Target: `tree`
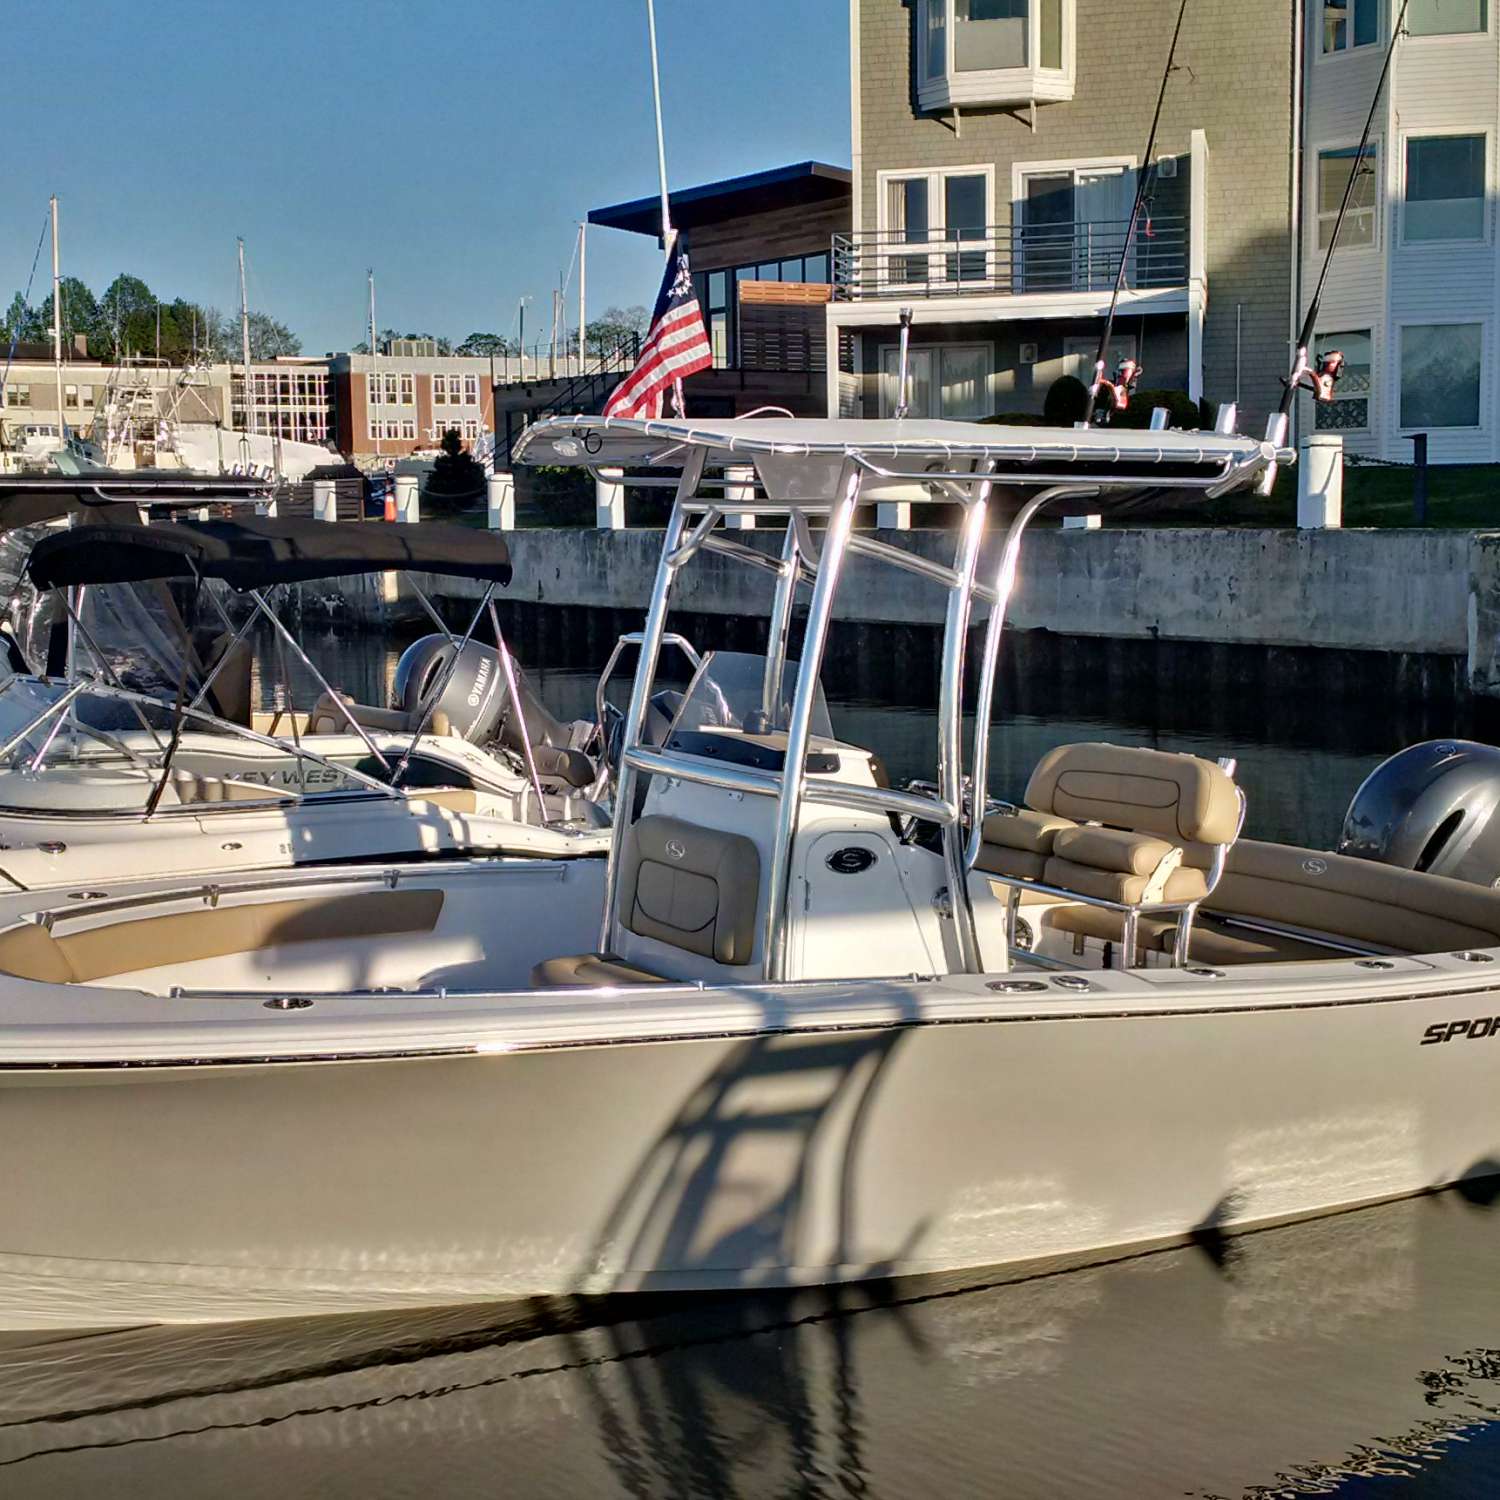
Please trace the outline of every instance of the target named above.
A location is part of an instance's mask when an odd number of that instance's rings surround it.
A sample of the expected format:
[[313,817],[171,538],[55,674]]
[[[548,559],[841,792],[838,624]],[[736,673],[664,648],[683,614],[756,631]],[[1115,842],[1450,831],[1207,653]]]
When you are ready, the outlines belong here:
[[42,323],[36,310],[29,307],[21,293],[17,291],[0,327],[7,350],[12,342],[32,342],[43,338],[46,325]]
[[482,468],[472,455],[464,450],[459,432],[452,427],[443,433],[440,443],[441,453],[435,461],[425,489],[425,496],[436,508],[457,509],[477,500],[486,491],[486,477]]
[[144,281],[137,277],[122,273],[116,277],[99,300],[99,312],[109,356],[116,357],[125,354],[139,354],[154,351],[156,323],[156,299]]
[[596,357],[611,351],[644,335],[649,323],[649,310],[641,304],[624,308],[613,306],[606,308],[600,316],[587,325],[585,336],[586,351]]
[[263,312],[251,311],[248,316],[252,359],[259,360],[273,359],[280,356],[294,356],[301,353],[301,341],[283,324]]
[[[79,278],[70,276],[61,279],[62,331],[65,344],[71,346],[72,340],[80,334],[87,338],[89,351],[92,355],[104,344],[102,319],[98,303],[91,291]],[[37,315],[40,325],[50,334],[53,316],[52,297],[49,293]]]
[[457,355],[488,357],[506,356],[514,352],[513,346],[507,338],[492,333],[472,332],[453,350]]

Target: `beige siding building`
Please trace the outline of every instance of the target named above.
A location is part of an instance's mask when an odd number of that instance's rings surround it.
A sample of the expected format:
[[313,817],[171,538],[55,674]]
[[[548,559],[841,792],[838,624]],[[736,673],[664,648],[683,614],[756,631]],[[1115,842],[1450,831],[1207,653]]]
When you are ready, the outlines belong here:
[[1299,62],[1293,0],[1199,0],[1189,7],[1151,163],[1141,162],[1177,10],[1165,0],[851,0],[854,228],[836,243],[829,340],[852,333],[843,370],[829,369],[829,401],[847,413],[878,417],[894,408],[898,313],[912,308],[912,414],[968,418],[1040,410],[1048,387],[1062,374],[1089,375],[1120,260],[1139,172],[1150,168],[1146,213],[1128,261],[1111,357],[1139,360],[1144,388],[1172,388],[1212,402],[1239,401],[1246,423],[1258,423],[1276,405],[1289,354],[1295,263],[1292,245]]

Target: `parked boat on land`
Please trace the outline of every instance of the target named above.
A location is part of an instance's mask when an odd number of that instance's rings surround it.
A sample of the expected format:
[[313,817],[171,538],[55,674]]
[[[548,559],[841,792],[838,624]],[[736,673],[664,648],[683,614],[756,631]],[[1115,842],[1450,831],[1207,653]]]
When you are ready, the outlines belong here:
[[[1153,486],[1210,496],[1257,483],[1288,451],[1231,435],[1043,429],[909,421],[649,421],[577,417],[533,424],[518,449],[526,463],[639,468],[675,493],[620,744],[609,859],[403,864],[257,875],[230,883],[103,884],[96,893],[18,893],[0,900],[0,1103],[6,1123],[0,1327],[60,1328],[261,1317],[555,1293],[722,1288],[850,1281],[991,1265],[1061,1265],[1328,1211],[1500,1172],[1500,894],[1430,874],[1246,838],[1233,761],[1097,743],[1049,751],[1014,808],[984,797],[1002,630],[1025,528],[1038,513],[1079,502],[1098,510]],[[876,747],[840,740],[822,705],[818,679],[835,607],[857,608],[863,571],[889,566],[943,591],[946,605],[934,778],[891,787]],[[768,648],[760,658],[706,654],[658,744],[647,734],[676,589],[708,554],[765,574]],[[950,561],[934,561],[854,524],[880,498],[958,508]],[[986,546],[991,493],[1006,484],[1029,496],[1004,535]],[[779,556],[748,546],[725,522],[742,510],[783,532]]]
[[[53,665],[52,674],[23,660],[0,688],[0,870],[13,886],[28,889],[386,858],[466,854],[602,854],[607,842],[607,775],[596,724],[559,724],[530,691],[509,652],[490,604],[492,590],[510,579],[509,555],[499,537],[442,527],[412,529],[286,521],[138,523],[109,519],[44,536],[30,551],[28,580],[57,604],[46,641],[31,646]],[[400,567],[481,579],[487,588],[462,638],[445,629],[412,645],[398,672],[393,705],[360,705],[318,673],[274,608],[273,591],[294,582],[384,572]],[[259,710],[252,701],[250,637],[257,626],[272,630],[280,674],[274,706]],[[296,707],[289,667],[294,657],[322,690],[315,702]],[[236,586],[238,622],[221,605],[215,583]]]

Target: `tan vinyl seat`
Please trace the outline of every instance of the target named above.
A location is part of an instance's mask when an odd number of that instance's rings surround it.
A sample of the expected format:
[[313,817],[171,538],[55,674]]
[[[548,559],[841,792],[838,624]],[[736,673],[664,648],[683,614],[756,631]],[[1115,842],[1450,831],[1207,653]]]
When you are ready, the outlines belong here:
[[153,916],[134,915],[69,932],[50,931],[39,923],[27,922],[0,932],[0,971],[22,979],[56,983],[85,983],[162,966],[317,941],[340,941],[434,930],[445,898],[438,888],[398,891],[368,891],[311,899],[232,904]]
[[[618,877],[620,925],[630,932],[732,968],[747,965],[753,957],[761,864],[755,843],[744,836],[711,829],[666,816],[652,815],[640,818],[627,834]],[[642,969],[614,954],[598,953],[546,960],[532,970],[532,987],[543,988],[660,983],[667,977]]]
[[1029,779],[1023,810],[987,817],[978,867],[1011,883],[1037,882],[1071,896],[1079,905],[1051,911],[1048,924],[1061,930],[1122,940],[1127,924],[1136,928],[1134,961],[1141,947],[1154,947],[1160,938],[1140,928],[1138,913],[1179,909],[1189,929],[1194,905],[1208,896],[1225,850],[1237,839],[1244,808],[1233,779],[1220,766],[1193,755],[1085,742],[1057,747],[1042,758]]
[[[409,735],[415,732],[421,720],[421,715],[403,710],[382,708],[358,703],[347,694],[339,693],[338,698],[351,718],[364,728]],[[348,720],[327,692],[317,699],[308,718],[308,733],[317,734],[351,732]],[[451,735],[452,729],[447,713],[439,709],[428,716],[424,732],[439,736]]]

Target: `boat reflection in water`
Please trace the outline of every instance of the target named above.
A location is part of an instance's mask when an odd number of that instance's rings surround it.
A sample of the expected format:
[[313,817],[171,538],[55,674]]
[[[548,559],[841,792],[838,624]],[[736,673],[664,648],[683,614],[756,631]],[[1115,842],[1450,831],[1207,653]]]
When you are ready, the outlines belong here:
[[1491,1492],[1500,1457],[1500,1217],[1489,1202],[1452,1191],[1337,1216],[1085,1269],[1015,1280],[924,1280],[792,1294],[473,1307],[417,1315],[140,1330],[0,1350],[0,1463],[6,1495],[200,1493],[211,1487],[238,1495],[410,1493],[592,1495],[1117,1495],[1270,1496],[1398,1491],[1454,1495]]

